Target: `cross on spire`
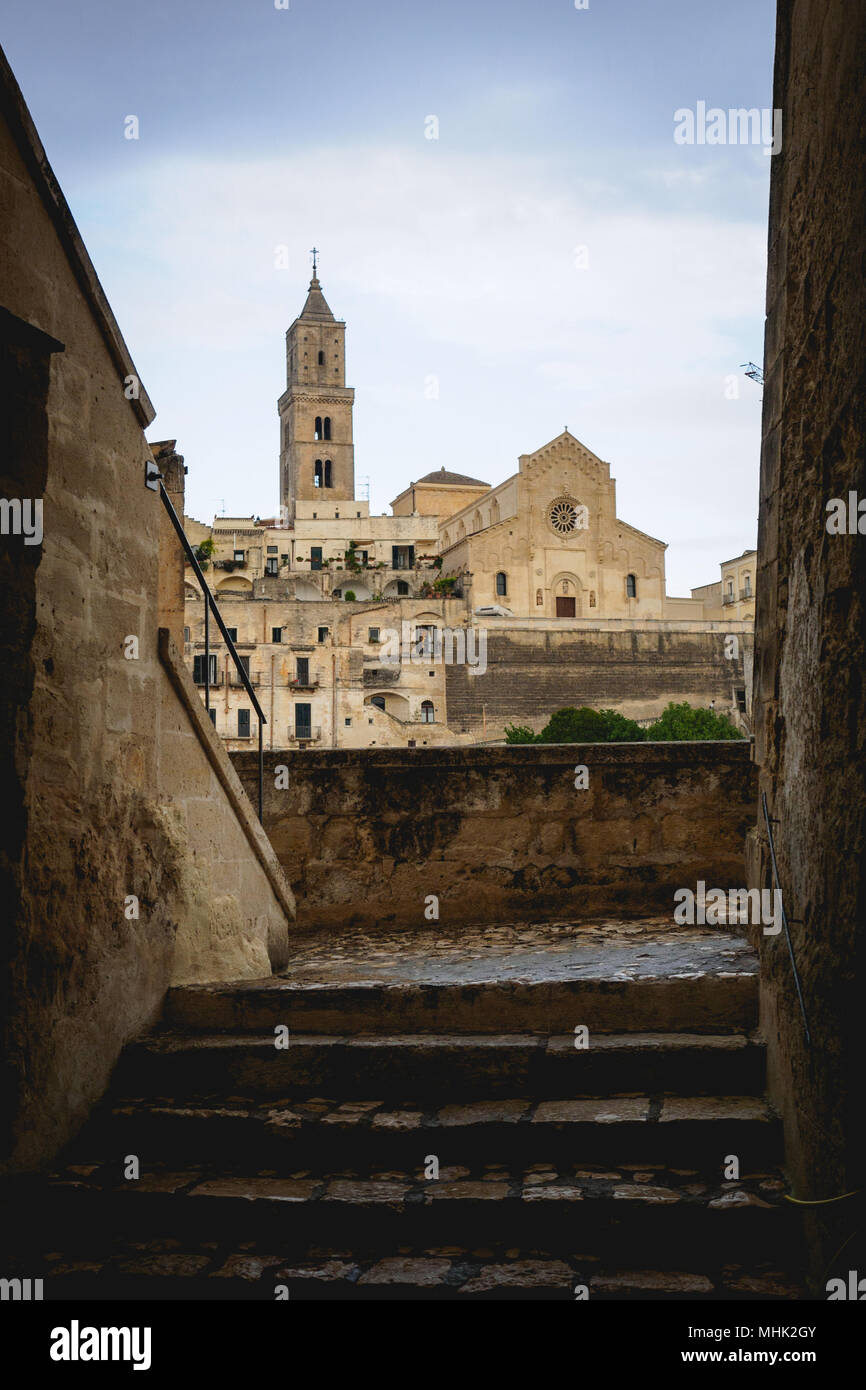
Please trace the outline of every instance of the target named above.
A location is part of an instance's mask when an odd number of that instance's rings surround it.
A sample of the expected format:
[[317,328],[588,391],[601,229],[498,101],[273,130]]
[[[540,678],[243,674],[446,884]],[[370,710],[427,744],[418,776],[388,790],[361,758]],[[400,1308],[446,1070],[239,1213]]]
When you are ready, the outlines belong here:
[[318,248],[314,247],[310,249],[313,259],[313,276],[316,277],[317,265],[317,257],[319,253]]

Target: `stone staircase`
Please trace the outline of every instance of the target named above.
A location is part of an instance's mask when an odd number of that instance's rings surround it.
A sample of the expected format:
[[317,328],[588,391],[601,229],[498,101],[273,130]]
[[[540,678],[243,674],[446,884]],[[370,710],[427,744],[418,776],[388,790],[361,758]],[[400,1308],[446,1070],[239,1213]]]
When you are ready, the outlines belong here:
[[[764,1048],[756,1036],[756,964],[745,942],[730,934],[618,924],[489,930],[430,954],[430,938],[339,950],[313,943],[287,977],[234,986],[194,986],[171,991],[162,1028],[125,1051],[109,1096],[50,1182],[16,1183],[8,1219],[19,1223],[24,1273],[45,1275],[46,1297],[347,1298],[624,1298],[798,1298],[799,1228],[778,1168],[781,1131],[763,1096]],[[739,1159],[739,1178],[725,1180],[730,1155]],[[131,1155],[139,1160],[139,1178],[123,1176]]]

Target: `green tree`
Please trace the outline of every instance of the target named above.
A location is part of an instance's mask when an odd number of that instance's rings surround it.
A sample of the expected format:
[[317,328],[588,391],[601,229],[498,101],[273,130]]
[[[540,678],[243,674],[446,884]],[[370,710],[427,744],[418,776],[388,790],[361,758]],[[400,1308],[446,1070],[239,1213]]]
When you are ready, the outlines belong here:
[[356,601],[356,594],[354,590],[349,589],[345,591],[343,596],[345,601]]
[[531,744],[538,741],[538,737],[529,726],[509,725],[505,725],[505,741],[509,744]]
[[627,741],[632,742],[645,741],[647,731],[634,720],[626,717],[620,713],[611,709],[601,709],[600,714],[605,724],[607,741]]
[[711,709],[691,706],[686,702],[676,704],[671,702],[656,722],[645,731],[647,741],[740,739],[742,736],[727,715],[716,715]]
[[565,707],[554,712],[549,722],[538,737],[539,742],[549,744],[560,743],[607,742],[607,724],[603,714],[588,707]]

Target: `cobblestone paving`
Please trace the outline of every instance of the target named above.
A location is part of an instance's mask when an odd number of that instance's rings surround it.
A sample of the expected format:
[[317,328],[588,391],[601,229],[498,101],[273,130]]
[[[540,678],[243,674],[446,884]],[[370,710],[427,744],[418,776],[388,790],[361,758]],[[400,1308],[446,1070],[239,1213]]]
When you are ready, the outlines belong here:
[[280,977],[295,984],[323,985],[345,983],[427,983],[555,980],[605,977],[615,979],[689,978],[705,974],[757,974],[757,958],[745,938],[722,928],[682,927],[661,916],[635,922],[611,917],[591,921],[504,925],[445,930],[436,922],[415,930],[380,934],[361,930],[302,938],[293,943],[291,967]]

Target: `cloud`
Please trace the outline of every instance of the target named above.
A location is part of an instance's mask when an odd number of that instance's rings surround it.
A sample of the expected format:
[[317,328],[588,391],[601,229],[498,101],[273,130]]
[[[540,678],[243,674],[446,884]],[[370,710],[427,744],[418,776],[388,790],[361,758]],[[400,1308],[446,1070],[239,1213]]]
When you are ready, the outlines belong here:
[[[358,399],[357,474],[371,474],[382,501],[435,465],[475,473],[480,457],[498,480],[514,471],[517,454],[538,446],[560,430],[563,420],[615,466],[623,517],[668,540],[677,529],[677,510],[691,490],[709,513],[703,470],[727,484],[710,509],[721,533],[752,538],[759,416],[745,382],[738,402],[724,400],[724,376],[749,357],[760,359],[766,241],[764,222],[701,213],[693,173],[665,172],[669,195],[650,204],[643,188],[567,175],[559,164],[512,154],[480,158],[454,151],[444,139],[390,147],[345,146],[298,150],[270,159],[145,157],[109,183],[96,175],[74,200],[82,228],[160,419],[190,457],[192,510],[205,515],[214,495],[225,495],[228,510],[265,513],[276,503],[276,397],[284,387],[282,335],[304,301],[312,240],[322,248],[322,282],[335,315],[348,318],[349,382],[371,382],[369,396]],[[443,398],[436,419],[420,390],[425,373],[442,374]],[[275,247],[288,246],[289,270],[275,269]],[[699,581],[677,573],[672,592]],[[653,488],[644,479],[647,458],[654,459]],[[623,495],[642,509],[639,517],[623,509]]]

